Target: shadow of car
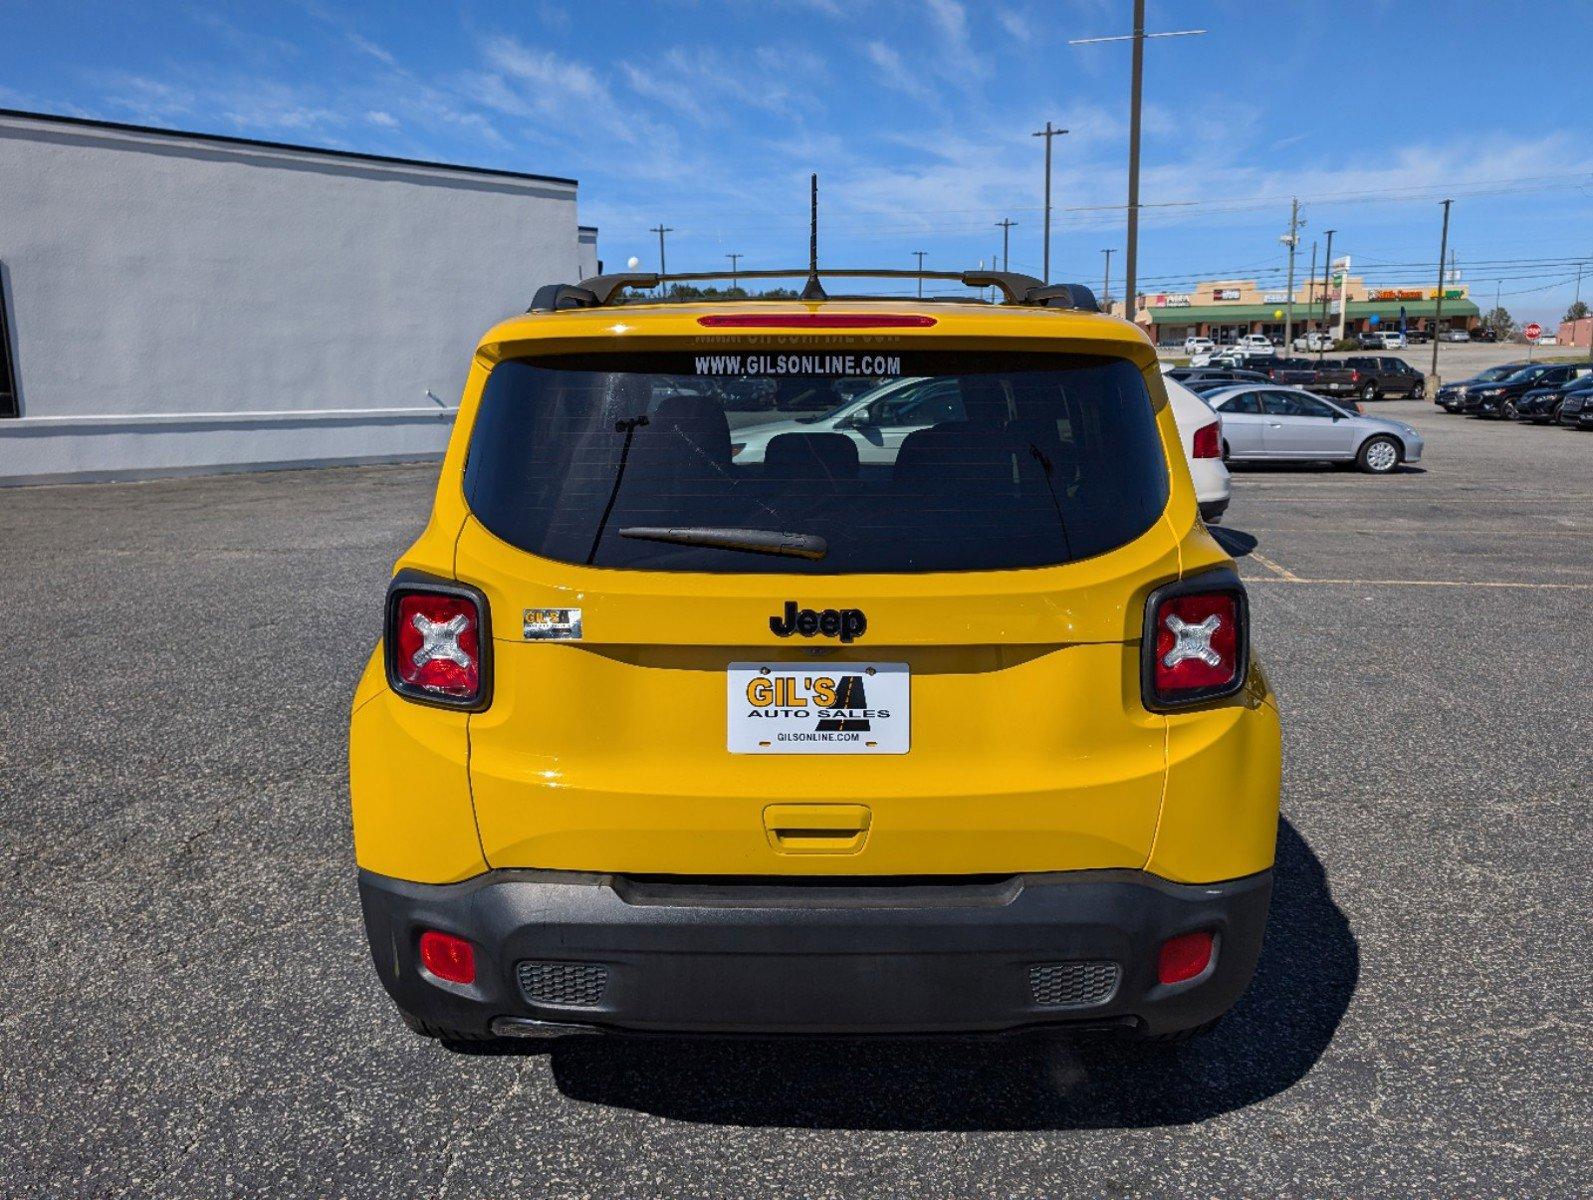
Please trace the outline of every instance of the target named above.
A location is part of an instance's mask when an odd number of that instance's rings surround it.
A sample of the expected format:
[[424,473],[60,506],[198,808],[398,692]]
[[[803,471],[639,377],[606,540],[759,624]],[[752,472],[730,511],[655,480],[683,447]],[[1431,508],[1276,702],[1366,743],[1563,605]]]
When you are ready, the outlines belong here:
[[449,1047],[461,1054],[549,1054],[555,1085],[573,1099],[693,1122],[744,1126],[906,1131],[1137,1128],[1196,1122],[1253,1104],[1287,1089],[1305,1076],[1326,1050],[1356,990],[1360,968],[1359,947],[1345,915],[1334,902],[1322,864],[1287,819],[1280,824],[1271,912],[1260,963],[1248,992],[1215,1029],[1173,1055],[1114,1033],[1028,1034],[991,1038],[567,1038],[540,1050],[535,1043],[462,1044]]

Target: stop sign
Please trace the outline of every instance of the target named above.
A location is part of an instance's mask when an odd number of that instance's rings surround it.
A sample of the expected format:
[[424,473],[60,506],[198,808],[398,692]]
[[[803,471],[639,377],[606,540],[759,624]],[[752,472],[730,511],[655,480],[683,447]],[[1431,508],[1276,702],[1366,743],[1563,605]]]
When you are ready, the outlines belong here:
[[1535,322],[1527,324],[1523,331],[1524,335],[1527,340],[1535,342],[1540,338],[1542,331],[1541,325]]

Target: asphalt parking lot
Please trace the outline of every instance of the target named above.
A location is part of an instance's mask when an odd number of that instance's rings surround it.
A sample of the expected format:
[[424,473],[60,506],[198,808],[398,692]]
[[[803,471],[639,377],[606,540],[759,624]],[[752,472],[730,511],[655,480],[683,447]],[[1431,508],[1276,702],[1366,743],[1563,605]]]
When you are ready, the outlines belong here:
[[1593,964],[1588,621],[1593,608],[1593,433],[1479,423],[1406,401],[1375,407],[1418,424],[1428,439],[1423,466],[1378,479],[1331,469],[1243,469],[1223,534],[1251,583],[1259,645],[1285,710],[1286,768],[1278,880],[1267,946],[1253,989],[1218,1030],[1170,1060],[1111,1042],[565,1042],[541,1053],[454,1052],[405,1031],[369,967],[356,897],[344,779],[346,702],[374,636],[389,563],[425,519],[435,467],[401,466],[0,492],[6,693],[0,708],[0,803],[7,888],[0,974],[0,1193],[9,1195],[1146,1196],[1206,1194],[1561,1196],[1586,1193],[1590,1164],[1588,967]]

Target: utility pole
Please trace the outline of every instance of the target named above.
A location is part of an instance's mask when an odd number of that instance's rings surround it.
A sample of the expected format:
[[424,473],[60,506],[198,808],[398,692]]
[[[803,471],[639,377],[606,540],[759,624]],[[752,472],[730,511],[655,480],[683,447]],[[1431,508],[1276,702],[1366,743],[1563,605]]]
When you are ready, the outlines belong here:
[[1206,33],[1203,29],[1150,33],[1145,33],[1144,0],[1134,0],[1133,34],[1098,38],[1071,39],[1069,45],[1080,45],[1129,40],[1133,42],[1127,218],[1127,236],[1125,252],[1125,301],[1128,318],[1134,321],[1137,289],[1137,250],[1141,108],[1143,73],[1143,46],[1146,38],[1194,36]]
[[1315,274],[1317,259],[1318,243],[1313,239],[1311,265],[1308,277],[1308,288],[1306,301],[1307,317],[1308,322],[1315,303]]
[[1438,353],[1442,328],[1441,319],[1444,285],[1444,266],[1447,255],[1447,235],[1452,199],[1442,201],[1443,215],[1438,277],[1438,289],[1435,298],[1434,333],[1432,344],[1431,376],[1428,386],[1428,394],[1436,396],[1440,382],[1438,371]]
[[1293,305],[1294,301],[1294,267],[1296,248],[1299,240],[1298,229],[1302,223],[1299,218],[1299,201],[1295,197],[1292,202],[1289,232],[1281,239],[1288,247],[1288,265],[1286,295],[1286,313],[1284,339],[1285,353],[1292,352]]
[[660,261],[659,273],[660,273],[659,293],[661,297],[665,294],[665,284],[662,277],[666,273],[665,256],[665,234],[674,231],[672,227],[666,227],[661,224],[657,227],[653,227],[648,231],[657,233],[659,237]]
[[1105,267],[1103,285],[1102,310],[1110,314],[1110,259],[1113,252],[1113,248],[1104,248],[1102,252],[1105,258]]
[[920,300],[923,295],[923,261],[927,254],[926,251],[919,250],[912,252],[918,259],[918,269],[919,273],[917,287],[917,293]]
[[1322,327],[1319,332],[1318,347],[1319,365],[1323,357],[1329,317],[1329,298],[1332,254],[1331,254],[1333,237],[1337,230],[1329,229],[1325,231],[1326,242],[1324,264],[1322,304]]
[[1019,223],[1005,218],[995,224],[1003,229],[1002,258],[1002,271],[1009,270],[1009,245],[1010,229]]
[[1053,128],[1052,122],[1048,121],[1044,129],[1030,135],[1044,138],[1044,177],[1043,264],[1043,282],[1049,282],[1051,238],[1052,186],[1052,141],[1054,137],[1067,134],[1069,130]]
[[731,260],[731,286],[732,290],[737,289],[737,275],[739,258],[745,256],[740,253],[727,253],[725,256]]

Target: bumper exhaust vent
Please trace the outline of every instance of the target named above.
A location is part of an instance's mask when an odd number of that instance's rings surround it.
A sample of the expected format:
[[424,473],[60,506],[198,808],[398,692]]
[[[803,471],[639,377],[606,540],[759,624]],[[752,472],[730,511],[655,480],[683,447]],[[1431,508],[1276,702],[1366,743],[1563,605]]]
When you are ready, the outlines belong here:
[[1121,971],[1117,963],[1109,961],[1073,961],[1067,962],[1033,964],[1029,969],[1029,982],[1033,1002],[1039,1006],[1057,1009],[1082,1009],[1105,1004],[1113,998],[1119,986]]
[[517,979],[525,999],[532,1004],[574,1007],[595,1007],[601,1002],[606,987],[608,971],[604,964],[527,960],[517,964]]

